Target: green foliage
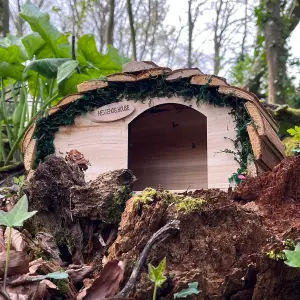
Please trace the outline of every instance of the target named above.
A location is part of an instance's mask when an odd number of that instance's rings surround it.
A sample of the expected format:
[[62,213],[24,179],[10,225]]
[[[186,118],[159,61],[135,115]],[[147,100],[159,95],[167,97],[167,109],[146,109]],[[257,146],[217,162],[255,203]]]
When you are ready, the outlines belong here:
[[253,63],[253,58],[251,58],[249,54],[247,54],[243,57],[238,59],[236,64],[233,68],[232,73],[231,75],[234,79],[232,83],[234,85],[241,86],[244,84],[251,74],[250,73]]
[[283,250],[278,252],[279,251],[272,250],[268,252],[266,252],[266,256],[271,259],[277,261],[281,260],[285,260],[286,259],[285,252],[284,254]]
[[3,225],[8,227],[23,226],[23,222],[37,213],[37,211],[28,212],[28,200],[26,195],[24,195],[14,206],[9,212],[7,212],[0,210],[0,225]]
[[157,299],[156,298],[156,296],[157,288],[161,286],[167,279],[163,274],[164,274],[166,266],[166,258],[164,258],[157,267],[152,266],[154,265],[148,264],[148,276],[149,278],[154,284],[153,300]]
[[198,282],[193,282],[188,284],[188,288],[183,290],[179,292],[174,294],[174,299],[181,298],[185,298],[190,295],[199,294],[201,291],[198,290]]
[[166,280],[167,278],[163,275],[165,271],[166,265],[166,258],[164,258],[157,267],[152,266],[154,265],[148,264],[148,276],[151,281],[158,287],[162,286],[162,285]]
[[283,250],[284,254],[285,254],[286,258],[285,264],[292,267],[299,268],[300,266],[300,243],[298,243],[293,251],[289,250]]
[[53,272],[45,275],[37,276],[36,276],[32,278],[27,278],[27,280],[34,281],[40,281],[46,279],[54,279],[58,280],[63,279],[67,279],[68,277],[68,273],[64,272]]
[[298,126],[293,127],[295,128],[291,128],[286,131],[297,141],[300,141],[300,127]]
[[[84,35],[78,39],[77,48],[74,44],[76,60],[72,54],[72,47],[69,35],[60,32],[56,27],[51,24],[49,14],[41,11],[38,7],[31,3],[25,3],[19,16],[31,26],[32,32],[22,38],[15,37],[10,35],[0,40],[0,160],[0,165],[6,165],[22,159],[20,152],[20,143],[24,134],[32,122],[34,118],[43,116],[48,108],[56,104],[59,99],[70,93],[77,92],[77,85],[85,81],[99,78],[115,72],[120,72],[122,64],[130,60],[120,55],[117,49],[108,48],[107,54],[100,53],[97,49],[94,37],[90,35]],[[32,100],[32,105],[28,107],[28,99]]]

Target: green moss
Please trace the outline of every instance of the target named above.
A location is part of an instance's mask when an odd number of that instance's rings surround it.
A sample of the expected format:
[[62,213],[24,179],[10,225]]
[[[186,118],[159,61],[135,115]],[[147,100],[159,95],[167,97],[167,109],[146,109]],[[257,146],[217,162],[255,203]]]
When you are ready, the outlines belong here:
[[62,294],[66,296],[68,295],[70,290],[69,283],[68,279],[52,279],[53,282],[58,288],[61,293]]
[[177,210],[185,211],[202,210],[205,205],[208,202],[205,200],[200,198],[196,198],[186,197],[184,198],[179,200],[175,205]]
[[122,213],[125,209],[126,202],[131,196],[131,190],[126,186],[122,186],[119,190],[115,192],[110,202],[109,212],[108,213],[112,223],[118,224],[120,222]]
[[134,206],[136,207],[139,205],[148,205],[154,202],[161,201],[165,202],[168,205],[175,204],[176,210],[179,211],[183,211],[202,210],[207,202],[206,200],[199,198],[194,198],[187,196],[182,195],[173,193],[168,191],[158,191],[152,188],[146,188],[141,194],[137,195],[134,199]]
[[299,146],[300,144],[298,140],[297,142],[294,138],[290,137],[287,137],[282,140],[284,141],[282,141],[285,146],[285,152],[287,156],[292,156],[294,155],[293,150],[299,148],[300,148]]
[[276,261],[282,260],[286,260],[286,257],[284,252],[283,251],[275,252],[275,250],[272,250],[268,252],[267,251],[266,256],[269,258]]

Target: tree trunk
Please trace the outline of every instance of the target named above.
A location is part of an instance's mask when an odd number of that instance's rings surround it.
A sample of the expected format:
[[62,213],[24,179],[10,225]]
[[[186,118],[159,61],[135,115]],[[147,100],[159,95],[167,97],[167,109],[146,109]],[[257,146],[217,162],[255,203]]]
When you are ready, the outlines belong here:
[[192,0],[189,0],[188,5],[188,60],[187,65],[188,63],[188,68],[191,68],[192,66],[192,57],[191,59],[192,53],[192,41],[194,25],[192,19],[192,10],[191,8],[192,4]]
[[1,23],[0,29],[2,32],[3,37],[5,37],[9,32],[9,16],[10,18],[9,9],[9,0],[0,0],[0,16],[2,20],[1,21],[2,25]]
[[136,40],[136,35],[134,25],[134,21],[133,17],[132,10],[131,0],[127,0],[127,8],[129,20],[130,26],[131,37],[132,45],[132,58],[135,62],[137,59]]
[[286,40],[282,33],[283,23],[282,19],[280,15],[280,0],[268,0],[266,6],[267,12],[270,16],[268,21],[264,24],[265,42],[266,52],[267,56],[268,76],[268,102],[274,104],[283,104],[286,102],[285,95],[285,86],[287,82],[287,73],[286,69],[287,51],[284,45]]
[[115,0],[110,0],[109,3],[109,15],[107,27],[106,36],[106,41],[107,45],[109,45],[113,46],[113,42],[114,28],[114,16],[115,4]]

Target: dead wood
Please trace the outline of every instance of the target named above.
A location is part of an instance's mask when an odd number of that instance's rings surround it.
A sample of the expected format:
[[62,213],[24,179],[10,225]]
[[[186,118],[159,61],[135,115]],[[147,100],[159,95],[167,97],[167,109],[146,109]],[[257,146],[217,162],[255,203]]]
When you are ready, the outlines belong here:
[[144,248],[140,257],[134,268],[130,277],[124,288],[116,295],[116,298],[121,297],[127,297],[134,290],[137,279],[140,273],[142,267],[145,262],[151,248],[154,244],[158,244],[162,242],[166,239],[171,235],[172,231],[177,231],[181,228],[179,227],[180,223],[181,222],[177,220],[173,220],[161,228],[156,232],[153,235]]

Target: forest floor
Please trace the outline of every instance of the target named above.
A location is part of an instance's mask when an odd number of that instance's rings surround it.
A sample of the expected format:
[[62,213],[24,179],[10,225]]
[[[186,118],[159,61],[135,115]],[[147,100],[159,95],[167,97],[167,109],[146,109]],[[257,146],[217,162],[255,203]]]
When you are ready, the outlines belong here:
[[[157,189],[148,188],[139,195],[132,195],[132,188],[135,178],[131,171],[122,169],[100,175],[96,180],[86,183],[84,179],[84,173],[77,165],[51,155],[44,163],[39,165],[35,172],[23,189],[29,199],[29,210],[38,210],[37,214],[26,223],[21,233],[27,248],[29,271],[24,274],[14,274],[8,278],[8,290],[13,300],[18,290],[25,299],[110,299],[152,299],[153,283],[149,280],[147,264],[157,265],[166,256],[166,281],[158,290],[157,299],[174,299],[174,294],[188,287],[189,283],[198,282],[200,293],[186,299],[210,299],[253,300],[269,299],[291,300],[300,298],[300,271],[284,264],[282,252],[288,244],[300,242],[300,157],[287,158],[271,171],[255,178],[246,178],[236,189],[226,192],[214,189],[176,194],[166,191],[161,187]],[[46,282],[44,289],[31,298],[36,286],[29,288],[28,283],[20,280],[20,276],[34,276],[63,270],[69,274],[69,280]],[[175,225],[158,241],[150,242],[157,233],[176,221]]]

